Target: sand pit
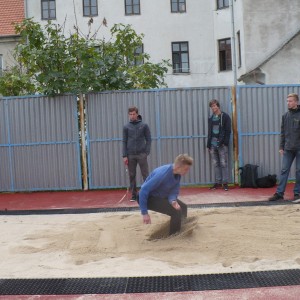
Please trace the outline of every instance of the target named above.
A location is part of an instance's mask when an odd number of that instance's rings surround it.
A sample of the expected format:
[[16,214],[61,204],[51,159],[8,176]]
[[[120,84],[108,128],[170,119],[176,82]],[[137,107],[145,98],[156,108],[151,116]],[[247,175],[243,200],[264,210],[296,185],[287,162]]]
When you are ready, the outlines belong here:
[[167,237],[169,217],[151,211],[152,225],[143,225],[139,212],[62,215],[0,216],[1,242],[0,246],[1,256],[0,278],[50,278],[152,276],[220,273],[300,268],[300,205],[285,205],[280,206],[227,208],[189,209],[187,218],[180,233],[171,237]]

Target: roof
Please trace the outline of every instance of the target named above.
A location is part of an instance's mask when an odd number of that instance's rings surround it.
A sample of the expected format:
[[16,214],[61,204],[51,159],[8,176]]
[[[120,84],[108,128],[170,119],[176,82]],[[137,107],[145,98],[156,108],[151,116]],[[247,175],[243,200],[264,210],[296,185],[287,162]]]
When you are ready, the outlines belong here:
[[15,35],[14,25],[11,23],[16,22],[21,22],[25,17],[24,0],[8,0],[10,1],[4,0],[6,1],[0,1],[0,35]]

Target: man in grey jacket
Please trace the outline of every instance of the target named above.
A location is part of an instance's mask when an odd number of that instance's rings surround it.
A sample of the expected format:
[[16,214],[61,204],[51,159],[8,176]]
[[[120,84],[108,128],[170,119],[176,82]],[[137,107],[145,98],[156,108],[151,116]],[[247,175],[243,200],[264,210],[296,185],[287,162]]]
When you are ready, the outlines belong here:
[[284,200],[284,194],[286,187],[291,166],[296,157],[296,182],[294,188],[294,203],[300,203],[300,138],[300,117],[299,98],[297,94],[289,94],[287,97],[287,101],[288,111],[282,117],[281,128],[280,143],[280,147],[279,152],[282,156],[282,167],[281,171],[279,184],[277,188],[276,192],[273,196],[269,198],[269,202],[270,201]]
[[146,123],[143,123],[141,118],[138,113],[138,108],[134,106],[128,108],[129,123],[123,127],[123,161],[125,165],[128,165],[129,178],[130,182],[130,189],[132,194],[131,201],[136,201],[137,196],[136,175],[136,171],[137,165],[139,165],[143,179],[145,180],[149,174],[149,169],[148,164],[147,157],[150,153],[151,141],[151,135],[149,127]]

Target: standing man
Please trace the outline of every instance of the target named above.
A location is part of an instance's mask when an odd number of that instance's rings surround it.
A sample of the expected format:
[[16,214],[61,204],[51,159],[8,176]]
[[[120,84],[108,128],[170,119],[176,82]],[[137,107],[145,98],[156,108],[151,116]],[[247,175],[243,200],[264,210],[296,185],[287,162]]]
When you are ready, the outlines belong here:
[[143,216],[143,223],[150,224],[151,220],[148,210],[152,210],[164,214],[171,216],[170,223],[170,235],[171,235],[181,230],[181,219],[187,217],[187,205],[178,199],[181,176],[185,175],[189,170],[193,162],[192,158],[186,154],[179,154],[176,158],[173,164],[164,165],[153,170],[142,186],[138,196],[138,200],[142,216]]
[[146,123],[143,123],[141,117],[139,119],[138,108],[134,106],[128,108],[129,123],[123,127],[123,161],[126,167],[128,165],[129,176],[130,184],[130,189],[132,194],[131,201],[136,201],[137,194],[136,179],[136,172],[137,164],[139,165],[144,182],[149,174],[149,171],[147,157],[150,153],[151,141],[151,135],[149,127]]
[[300,199],[299,195],[300,191],[300,116],[299,99],[298,95],[293,93],[287,96],[287,104],[288,110],[282,117],[281,125],[280,146],[279,152],[282,156],[282,166],[279,183],[276,192],[273,196],[269,198],[269,202],[270,201],[284,200],[284,194],[286,187],[291,166],[296,157],[296,182],[294,188],[294,203],[300,203]]
[[231,130],[231,120],[228,114],[220,110],[220,105],[218,100],[214,99],[209,102],[209,107],[211,108],[212,114],[209,118],[208,123],[208,136],[207,147],[209,150],[215,170],[215,184],[209,189],[214,190],[223,186],[224,191],[228,191],[228,147],[230,138]]

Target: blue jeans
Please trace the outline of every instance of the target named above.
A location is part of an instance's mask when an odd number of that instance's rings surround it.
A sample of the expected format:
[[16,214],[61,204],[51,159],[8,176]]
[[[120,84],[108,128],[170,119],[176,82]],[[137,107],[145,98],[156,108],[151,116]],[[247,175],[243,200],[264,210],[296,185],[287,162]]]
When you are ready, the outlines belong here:
[[285,191],[291,166],[295,158],[296,158],[296,182],[294,188],[294,194],[299,194],[300,192],[300,150],[285,150],[283,154],[282,163],[282,167],[281,171],[279,184],[276,191],[279,194],[283,196]]
[[228,182],[228,146],[223,145],[219,147],[211,147],[210,152],[212,160],[215,170],[215,183],[222,184],[227,184]]

